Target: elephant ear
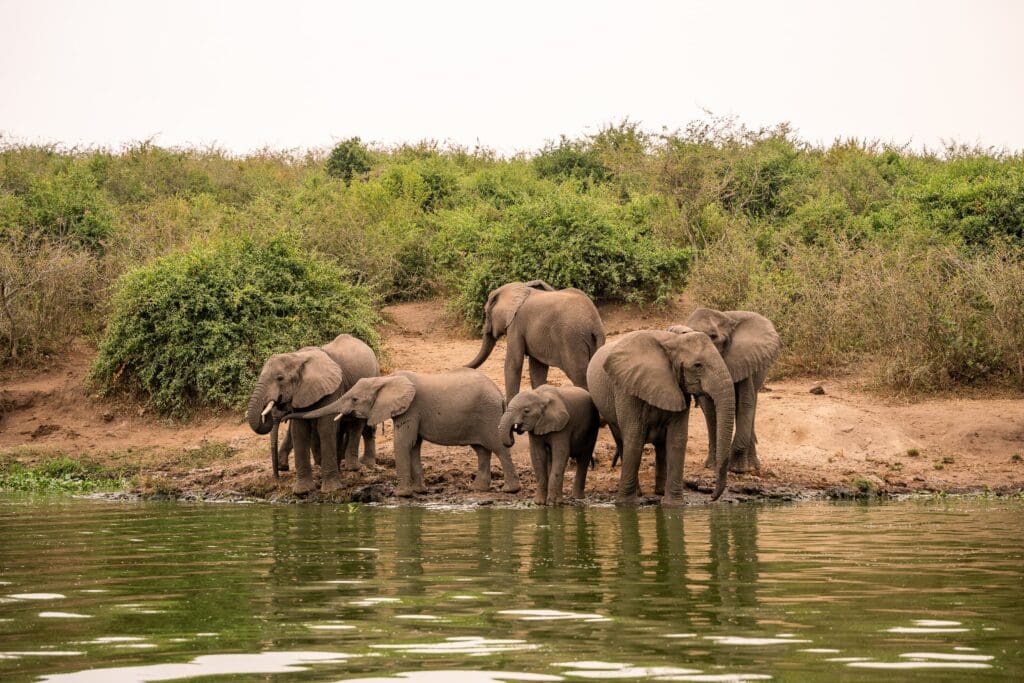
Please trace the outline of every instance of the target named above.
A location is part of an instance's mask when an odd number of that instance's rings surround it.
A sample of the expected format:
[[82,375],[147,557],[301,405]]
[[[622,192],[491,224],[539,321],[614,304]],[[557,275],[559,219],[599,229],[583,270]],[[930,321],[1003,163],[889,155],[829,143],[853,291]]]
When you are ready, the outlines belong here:
[[556,390],[548,385],[542,385],[536,392],[545,399],[543,415],[539,418],[533,430],[533,434],[542,435],[563,430],[568,424],[570,417],[564,402]]
[[490,313],[492,328],[491,332],[494,337],[500,337],[508,328],[522,304],[535,289],[523,283],[514,283],[505,286],[495,298]]
[[294,394],[292,401],[293,406],[301,409],[312,405],[324,397],[334,392],[342,385],[343,375],[341,368],[321,349],[317,347],[308,347],[295,352],[301,360],[301,378]]
[[416,393],[415,388],[411,380],[402,375],[395,375],[380,379],[380,387],[377,393],[372,407],[369,411],[367,423],[374,426],[388,419],[404,413],[409,407]]
[[[642,331],[629,334],[617,343],[605,359],[603,368],[626,392],[660,409],[671,411],[680,411],[684,409],[684,397],[670,360],[660,342],[656,333],[649,331]],[[668,336],[672,333],[662,332]]]
[[726,314],[735,319],[737,323],[733,331],[728,346],[722,354],[734,382],[742,380],[752,375],[766,371],[776,360],[782,348],[782,341],[770,320],[759,314],[747,311],[731,311]]
[[546,282],[540,279],[536,279],[525,283],[526,287],[550,292],[555,291],[555,288],[550,285]]

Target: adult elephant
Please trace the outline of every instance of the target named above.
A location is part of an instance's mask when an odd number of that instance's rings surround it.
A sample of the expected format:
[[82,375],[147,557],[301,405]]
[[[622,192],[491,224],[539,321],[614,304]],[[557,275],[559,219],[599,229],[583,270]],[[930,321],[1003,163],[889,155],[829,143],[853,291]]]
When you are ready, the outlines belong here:
[[[265,362],[248,404],[247,417],[250,426],[257,434],[272,432],[280,417],[288,413],[311,410],[332,402],[346,392],[360,379],[379,376],[379,367],[372,349],[360,340],[348,334],[342,334],[322,347],[306,347],[293,352],[273,355]],[[340,488],[339,466],[342,455],[345,469],[359,469],[358,444],[361,431],[364,438],[364,464],[375,463],[375,444],[373,428],[367,427],[365,419],[351,417],[339,423],[328,417],[320,419],[292,420],[289,431],[295,453],[296,477],[292,491],[298,495],[312,491],[314,484],[309,457],[311,448],[320,453],[321,491],[327,493]],[[277,465],[276,439],[272,438],[272,457]]]
[[683,467],[687,442],[690,397],[707,395],[716,407],[719,458],[718,477],[712,500],[716,500],[724,492],[727,481],[729,448],[734,426],[735,403],[732,380],[727,367],[707,335],[693,331],[679,334],[661,330],[646,330],[627,334],[615,343],[599,349],[590,362],[588,370],[589,391],[601,415],[609,424],[617,445],[623,453],[617,501],[624,503],[636,503],[638,494],[638,476],[643,445],[652,442],[656,452],[656,494],[664,494],[663,505],[678,505],[683,503]]
[[[758,394],[764,383],[767,372],[780,353],[782,342],[773,324],[762,315],[749,311],[721,311],[700,307],[690,315],[684,326],[669,329],[692,329],[706,334],[718,350],[727,366],[734,383],[736,407],[736,428],[730,459],[730,471],[740,473],[761,469],[756,450],[755,418]],[[716,441],[712,426],[715,422],[715,406],[705,397],[698,399],[708,425],[709,451],[705,466],[713,467],[715,463]]]
[[528,355],[531,387],[535,388],[546,383],[549,367],[553,366],[562,370],[576,386],[587,388],[587,367],[592,355],[605,343],[605,334],[599,314],[591,299],[583,292],[574,288],[556,290],[541,279],[528,282],[511,282],[490,292],[485,307],[485,317],[480,352],[466,367],[478,368],[489,356],[502,334],[508,337],[504,371],[506,400],[510,400],[519,393],[524,357]]

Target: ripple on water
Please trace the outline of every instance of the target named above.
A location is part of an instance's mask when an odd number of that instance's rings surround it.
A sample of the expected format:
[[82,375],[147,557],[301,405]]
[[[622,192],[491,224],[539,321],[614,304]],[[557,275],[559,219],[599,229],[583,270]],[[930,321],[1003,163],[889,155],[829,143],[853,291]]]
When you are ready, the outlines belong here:
[[39,680],[78,683],[104,683],[115,680],[121,683],[143,683],[147,681],[172,680],[210,676],[299,672],[309,670],[304,664],[341,662],[353,656],[341,653],[287,651],[283,652],[266,652],[251,654],[234,654],[204,655],[187,662],[85,670],[77,672],[44,676]]
[[390,676],[352,679],[347,679],[345,683],[393,683],[397,681],[412,681],[416,683],[502,683],[508,681],[565,681],[563,677],[550,675],[499,671],[432,670],[425,671],[400,672]]
[[592,613],[579,613],[556,610],[542,609],[521,609],[517,610],[502,610],[497,613],[515,617],[525,621],[573,620],[578,620],[588,622],[607,622],[612,620],[610,618],[600,614]]
[[55,593],[19,593],[17,594],[13,594],[8,597],[20,600],[53,600],[66,598],[65,594]]
[[885,632],[903,634],[955,633],[960,633],[969,631],[969,629],[962,626],[961,622],[946,620],[923,619],[913,620],[914,626],[900,626],[888,628]]
[[38,614],[39,618],[52,618],[75,619],[84,619],[91,618],[91,615],[89,615],[78,613],[55,611],[45,611]]
[[634,679],[653,678],[660,681],[739,681],[772,679],[770,675],[749,673],[729,673],[707,674],[698,669],[688,669],[664,666],[641,667],[626,663],[614,663],[599,661],[560,662],[553,666],[565,667],[564,675],[575,678],[596,679]]
[[474,656],[482,656],[511,651],[531,650],[538,649],[539,646],[520,639],[491,639],[475,636],[466,637],[451,637],[439,642],[427,643],[383,644],[370,645],[372,648],[392,650],[408,654],[464,654]]
[[721,645],[756,646],[807,643],[812,642],[811,640],[794,638],[766,637],[719,636],[705,636],[705,640],[709,640]]

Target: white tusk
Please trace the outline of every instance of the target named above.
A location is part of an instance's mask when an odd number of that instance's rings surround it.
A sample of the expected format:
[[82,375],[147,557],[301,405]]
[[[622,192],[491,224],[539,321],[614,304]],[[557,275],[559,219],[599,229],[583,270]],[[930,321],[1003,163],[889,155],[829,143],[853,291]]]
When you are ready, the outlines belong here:
[[344,416],[340,413],[336,415],[336,417],[332,420],[335,421],[340,421],[340,419]]
[[270,400],[267,404],[265,408],[261,414],[261,419],[265,419],[268,414],[270,413],[274,406],[274,402]]

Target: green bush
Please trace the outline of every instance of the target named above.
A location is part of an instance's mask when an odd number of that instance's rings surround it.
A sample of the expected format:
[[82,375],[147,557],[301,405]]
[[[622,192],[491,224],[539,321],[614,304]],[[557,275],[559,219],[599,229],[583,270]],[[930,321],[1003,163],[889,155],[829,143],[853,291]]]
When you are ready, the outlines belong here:
[[533,159],[533,166],[540,177],[561,180],[577,179],[581,181],[598,183],[610,178],[610,173],[601,160],[599,152],[585,140],[571,140],[562,135],[558,143],[548,143]]
[[576,287],[598,299],[661,301],[681,285],[690,261],[690,250],[662,245],[643,228],[632,223],[626,210],[612,201],[595,196],[575,194],[571,189],[564,189],[510,209],[483,239],[472,265],[457,281],[458,297],[455,305],[468,321],[479,321],[488,292],[505,282],[541,278],[556,287]]
[[377,346],[376,324],[378,320],[367,290],[347,283],[345,272],[318,258],[302,254],[285,238],[262,242],[244,238],[197,245],[188,250],[173,253],[127,273],[118,281],[112,304],[111,319],[92,370],[92,379],[104,392],[119,391],[140,395],[161,413],[183,416],[202,406],[239,407],[243,404],[265,358],[274,353],[327,342],[345,331]]
[[113,234],[115,226],[115,213],[106,195],[87,168],[79,164],[72,164],[66,169],[33,178],[23,199],[23,213],[21,217],[24,226],[32,233],[42,238],[71,242],[95,250],[101,249],[105,241]]
[[369,152],[358,137],[353,137],[338,144],[333,148],[326,162],[326,171],[330,176],[342,179],[348,185],[355,175],[360,175],[369,171],[371,167],[371,158]]

